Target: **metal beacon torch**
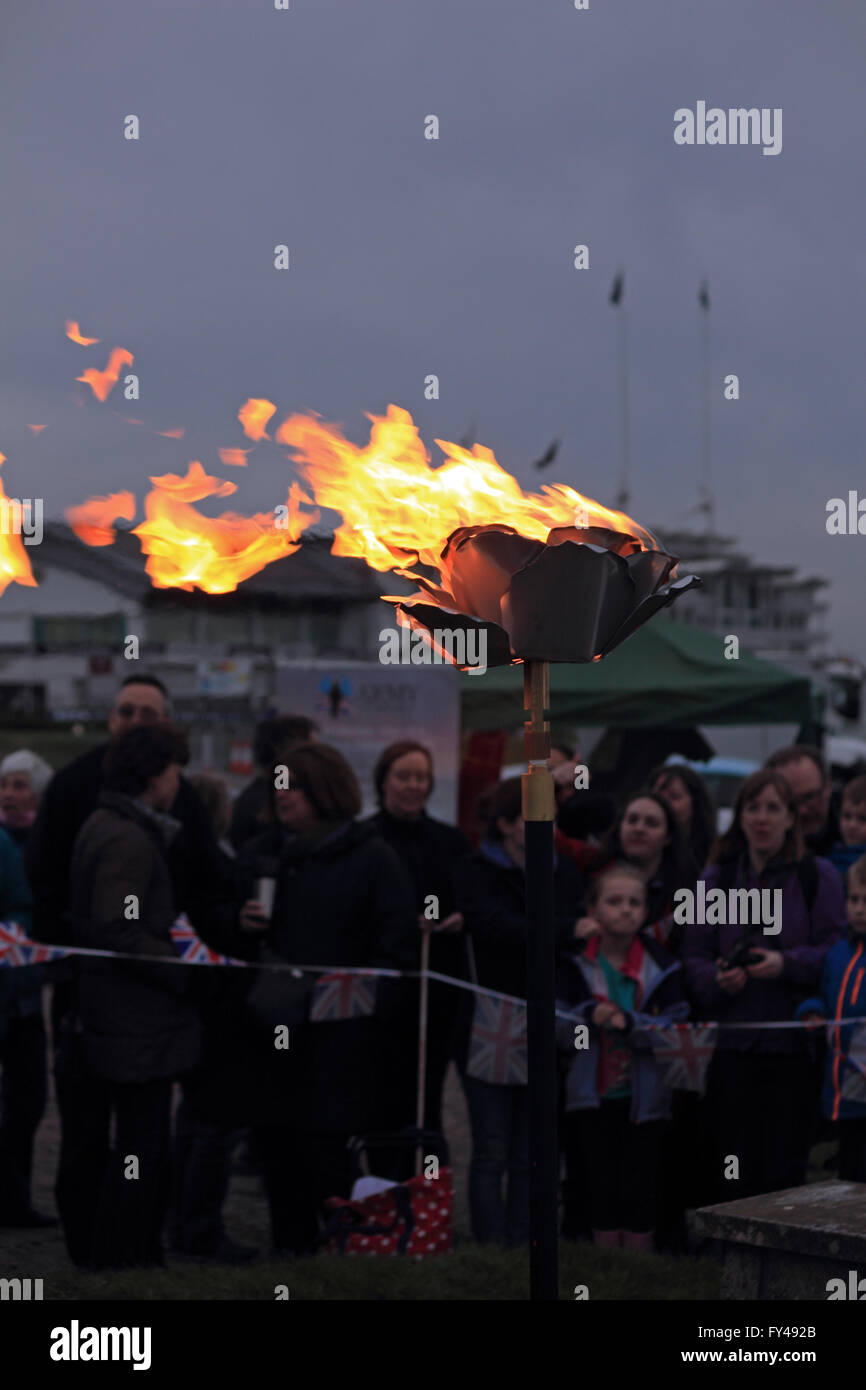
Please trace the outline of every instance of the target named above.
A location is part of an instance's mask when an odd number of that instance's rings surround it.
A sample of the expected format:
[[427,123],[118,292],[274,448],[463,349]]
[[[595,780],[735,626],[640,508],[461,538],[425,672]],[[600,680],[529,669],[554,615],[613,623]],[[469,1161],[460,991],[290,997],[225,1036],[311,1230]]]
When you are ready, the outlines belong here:
[[547,767],[551,738],[545,712],[550,708],[549,670],[551,663],[587,663],[601,659],[663,608],[700,581],[694,576],[676,577],[676,558],[664,552],[651,533],[625,516],[583,498],[574,525],[545,528],[546,540],[532,539],[503,523],[460,528],[451,534],[437,562],[442,580],[437,586],[421,578],[422,592],[397,603],[412,625],[432,634],[447,616],[447,627],[484,631],[488,666],[524,662],[525,749],[530,768],[523,778],[527,943],[527,1055],[530,1116],[530,1283],[532,1300],[554,1300],[558,1292],[558,1179],[553,836],[555,812],[553,779]]
[[[565,484],[546,485],[541,493],[525,493],[485,446],[468,448],[437,439],[447,462],[434,470],[409,412],[390,404],[386,417],[374,416],[369,447],[358,448],[334,428],[308,416],[293,416],[276,431],[275,438],[299,451],[296,461],[318,504],[340,509],[345,520],[335,539],[335,553],[361,556],[371,568],[396,570],[419,585],[415,594],[388,597],[399,615],[437,651],[445,634],[462,653],[484,651],[483,669],[524,662],[527,771],[523,779],[528,979],[528,1072],[530,1115],[530,1194],[531,1298],[548,1300],[558,1297],[557,1226],[558,1187],[553,834],[555,810],[553,780],[547,768],[550,737],[545,715],[550,706],[549,664],[597,662],[700,580],[677,574],[677,563],[648,530],[623,513],[603,507]],[[555,446],[540,462],[544,467],[556,453]]]

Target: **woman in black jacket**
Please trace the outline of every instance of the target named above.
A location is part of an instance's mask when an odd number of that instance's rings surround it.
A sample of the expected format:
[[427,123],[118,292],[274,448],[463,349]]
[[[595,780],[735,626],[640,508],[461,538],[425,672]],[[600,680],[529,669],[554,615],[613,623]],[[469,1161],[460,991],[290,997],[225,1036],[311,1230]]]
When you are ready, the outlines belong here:
[[[459,863],[471,854],[469,842],[458,828],[430,817],[425,808],[434,786],[432,755],[423,744],[404,739],[385,747],[376,764],[373,776],[380,811],[367,822],[394,849],[412,880],[418,924],[417,953],[420,965],[421,931],[430,932],[429,969],[465,980],[467,972],[466,941],[456,895],[455,876]],[[456,1047],[455,1022],[458,1016],[458,991],[453,987],[433,980],[428,987],[428,1013],[424,1129],[441,1133],[441,1097],[447,1069]],[[400,1050],[398,1083],[405,1097],[406,1124],[414,1124],[418,1034],[417,1007],[418,989],[405,989],[401,1012],[404,1018],[405,1046]]]
[[[358,781],[340,752],[317,742],[293,748],[275,768],[275,826],[245,846],[240,862],[241,888],[248,898],[241,912],[241,928],[260,934],[260,959],[284,961],[300,966],[414,968],[417,928],[411,885],[395,853],[367,826],[353,821],[362,806]],[[383,1064],[391,1042],[380,988],[377,1009],[367,1014],[360,1002],[347,1018],[338,1006],[321,1022],[308,1019],[313,975],[296,982],[287,972],[261,972],[247,998],[252,1020],[258,1020],[257,1060],[251,1094],[256,1142],[262,1156],[275,1250],[283,1253],[310,1254],[317,1246],[319,1206],[327,1196],[348,1196],[353,1173],[345,1145],[350,1135],[388,1126],[390,1094],[382,1085]],[[254,894],[257,881],[270,876],[277,881],[270,920]]]
[[[528,1103],[525,1049],[519,1042],[520,1014],[497,1000],[476,995],[470,1034],[466,1044],[461,1071],[470,1115],[473,1142],[469,1187],[473,1236],[480,1242],[522,1246],[528,1238]],[[479,853],[462,865],[458,875],[458,892],[471,944],[471,968],[480,986],[526,1000],[526,951],[525,856],[520,777],[500,782],[481,802],[487,829]],[[572,861],[563,856],[556,861],[554,884],[555,929],[559,947],[574,947],[576,941],[599,930],[594,922],[578,928],[583,896],[581,875]],[[507,1174],[507,1200],[503,1202],[502,1183]]]

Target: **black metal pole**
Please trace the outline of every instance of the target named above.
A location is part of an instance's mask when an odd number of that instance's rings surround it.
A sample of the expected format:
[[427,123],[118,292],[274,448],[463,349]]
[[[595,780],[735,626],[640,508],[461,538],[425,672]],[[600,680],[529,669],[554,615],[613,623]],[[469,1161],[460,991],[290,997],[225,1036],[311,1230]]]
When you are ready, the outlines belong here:
[[525,862],[527,922],[527,1051],[530,1118],[529,1163],[530,1299],[552,1301],[558,1299],[558,1200],[557,1071],[555,1031],[555,948],[553,906],[553,823],[555,806],[552,777],[546,766],[550,734],[543,714],[549,700],[547,663],[527,662],[525,668],[525,707],[533,713],[525,728],[530,769],[523,779],[523,813],[525,824]]

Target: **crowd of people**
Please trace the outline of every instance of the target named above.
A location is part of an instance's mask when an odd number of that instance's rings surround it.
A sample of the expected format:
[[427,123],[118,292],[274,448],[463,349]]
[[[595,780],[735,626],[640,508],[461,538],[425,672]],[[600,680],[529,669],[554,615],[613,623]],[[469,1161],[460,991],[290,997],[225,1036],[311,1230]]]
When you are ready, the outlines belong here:
[[[243,1263],[258,1253],[229,1237],[222,1211],[239,1151],[263,1180],[275,1253],[300,1256],[322,1248],[326,1197],[349,1195],[356,1174],[350,1136],[417,1135],[419,969],[425,941],[429,970],[478,989],[429,983],[423,1134],[440,1136],[445,1075],[454,1063],[465,1094],[472,1135],[469,1193],[473,1237],[515,1247],[527,1241],[529,1114],[525,1063],[512,1051],[484,1064],[482,1040],[499,1026],[490,1001],[526,998],[525,850],[520,778],[502,779],[482,796],[474,839],[427,814],[436,769],[423,741],[403,740],[383,749],[373,774],[379,811],[363,820],[359,782],[345,758],[303,716],[274,717],[256,731],[257,776],[232,803],[225,782],[213,774],[184,775],[189,752],[158,677],[132,675],[116,693],[105,741],[58,772],[24,748],[0,761],[0,920],[18,922],[34,940],[96,952],[0,972],[0,1226],[37,1227],[55,1222],[31,1205],[33,1150],[53,1066],[61,1138],[56,1184],[59,1219],[70,1258],[86,1270],[160,1265],[166,1249],[188,1258]],[[705,783],[689,765],[668,762],[622,804],[585,786],[574,748],[560,744],[550,755],[557,797],[554,902],[558,963],[563,1237],[634,1249],[685,1249],[687,1208],[802,1184],[814,1142],[835,1136],[840,1177],[866,1183],[866,1062],[855,1026],[825,1022],[866,1016],[866,778],[854,777],[837,798],[820,751],[800,744],[778,751],[740,786],[730,825],[721,836]],[[749,923],[683,924],[676,895],[701,881],[709,888],[780,891],[781,928],[771,936]],[[671,1086],[651,1044],[651,1027],[718,1023],[704,1094]],[[317,975],[342,966],[401,972],[378,981],[372,1004],[311,1020]],[[182,966],[172,929],[182,912],[208,949],[260,966],[293,964],[299,971]],[[398,1181],[407,1176],[405,1152],[396,1144],[379,1150],[378,1175]]]

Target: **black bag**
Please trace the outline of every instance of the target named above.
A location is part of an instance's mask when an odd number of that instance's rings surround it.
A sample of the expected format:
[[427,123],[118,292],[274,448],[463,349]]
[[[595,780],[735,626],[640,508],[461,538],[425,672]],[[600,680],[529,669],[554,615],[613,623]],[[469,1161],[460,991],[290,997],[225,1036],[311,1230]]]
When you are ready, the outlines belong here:
[[[285,1026],[291,1029],[307,1021],[314,984],[314,978],[311,974],[294,973],[288,969],[258,971],[244,1001],[247,1013],[257,1027],[272,1035],[276,1027]],[[261,958],[263,963],[285,963],[281,957],[266,947],[262,947]]]

